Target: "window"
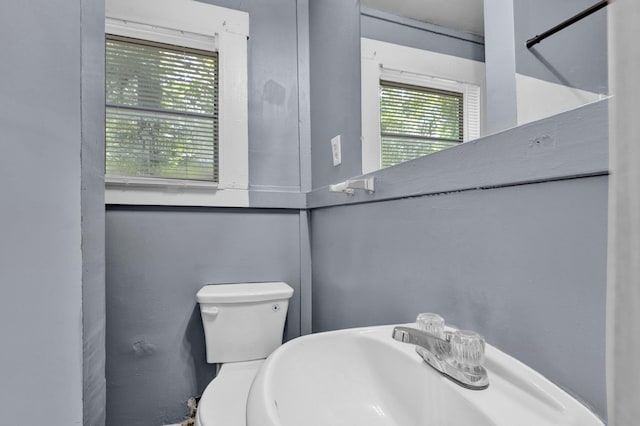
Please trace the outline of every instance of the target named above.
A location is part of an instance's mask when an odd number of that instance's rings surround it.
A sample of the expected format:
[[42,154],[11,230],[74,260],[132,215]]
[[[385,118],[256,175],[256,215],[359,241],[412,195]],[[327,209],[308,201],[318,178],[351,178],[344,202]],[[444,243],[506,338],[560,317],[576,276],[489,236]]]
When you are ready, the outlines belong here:
[[447,148],[463,142],[463,93],[453,92],[386,81],[380,81],[380,88],[381,167],[387,167]]
[[475,139],[480,136],[480,95],[484,79],[484,64],[480,62],[364,38],[361,41],[362,55],[361,68],[362,88],[362,172],[367,173],[403,162]]
[[217,53],[119,36],[107,35],[106,44],[106,175],[136,176],[199,180],[217,182],[218,175],[217,154],[218,135],[217,104]]
[[249,33],[249,17],[247,13],[189,0],[106,0],[105,85],[105,128],[106,150],[105,160],[106,204],[190,205],[199,206],[248,206],[248,127],[247,76],[247,41]]

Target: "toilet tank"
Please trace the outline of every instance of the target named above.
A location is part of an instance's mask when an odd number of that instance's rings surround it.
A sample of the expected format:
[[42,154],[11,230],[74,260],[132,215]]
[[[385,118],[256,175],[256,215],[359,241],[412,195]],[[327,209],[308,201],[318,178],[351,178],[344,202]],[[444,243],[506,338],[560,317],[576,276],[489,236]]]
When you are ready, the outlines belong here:
[[198,291],[196,298],[199,304],[205,333],[207,360],[208,363],[219,363],[245,361],[263,359],[281,345],[284,327],[289,302],[294,290],[284,282],[261,282],[254,283],[218,284],[206,285]]

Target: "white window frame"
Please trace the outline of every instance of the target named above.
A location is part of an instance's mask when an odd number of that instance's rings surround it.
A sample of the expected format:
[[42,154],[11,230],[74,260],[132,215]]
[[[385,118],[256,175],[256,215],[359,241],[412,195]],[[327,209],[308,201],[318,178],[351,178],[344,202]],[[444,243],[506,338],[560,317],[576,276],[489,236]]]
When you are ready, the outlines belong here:
[[107,0],[105,29],[106,33],[218,52],[219,91],[218,96],[218,182],[105,175],[105,203],[110,204],[221,206],[248,206],[248,100],[247,77],[247,41],[249,34],[249,15],[245,12],[215,6],[191,0]]
[[478,138],[481,134],[481,101],[484,88],[484,63],[370,39],[361,38],[362,57],[361,66],[362,135],[362,174],[381,169],[381,141],[379,89],[381,80],[456,92],[463,93],[463,138],[464,142]]

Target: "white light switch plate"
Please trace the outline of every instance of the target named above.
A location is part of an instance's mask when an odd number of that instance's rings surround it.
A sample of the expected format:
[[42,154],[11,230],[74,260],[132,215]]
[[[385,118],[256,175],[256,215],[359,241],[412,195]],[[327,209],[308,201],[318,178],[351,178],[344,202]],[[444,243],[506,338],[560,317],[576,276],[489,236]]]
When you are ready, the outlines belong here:
[[336,166],[340,164],[341,164],[341,137],[342,136],[338,135],[331,139],[332,156],[333,160],[333,165]]

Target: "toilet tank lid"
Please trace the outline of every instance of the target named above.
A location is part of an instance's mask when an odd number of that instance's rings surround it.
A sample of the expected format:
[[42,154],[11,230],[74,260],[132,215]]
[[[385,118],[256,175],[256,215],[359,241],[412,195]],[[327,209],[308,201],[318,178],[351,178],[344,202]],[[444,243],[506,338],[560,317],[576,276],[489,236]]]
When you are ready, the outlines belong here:
[[217,304],[266,301],[284,299],[289,299],[293,293],[293,288],[283,282],[261,282],[257,283],[212,284],[202,287],[197,293],[196,298],[198,303],[213,303]]

